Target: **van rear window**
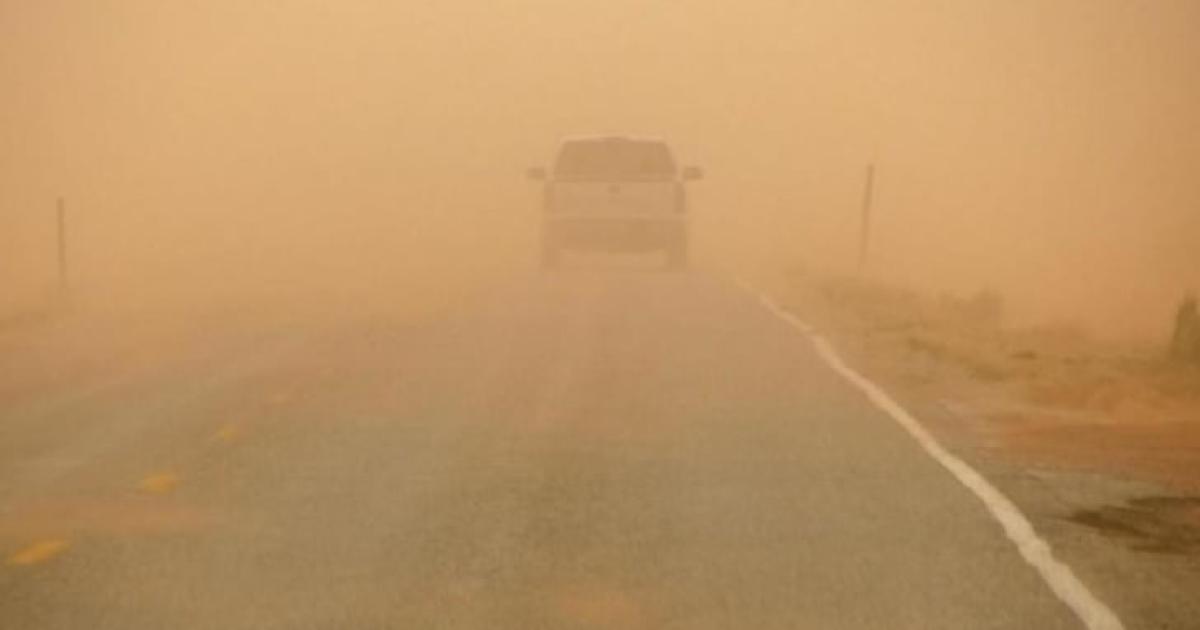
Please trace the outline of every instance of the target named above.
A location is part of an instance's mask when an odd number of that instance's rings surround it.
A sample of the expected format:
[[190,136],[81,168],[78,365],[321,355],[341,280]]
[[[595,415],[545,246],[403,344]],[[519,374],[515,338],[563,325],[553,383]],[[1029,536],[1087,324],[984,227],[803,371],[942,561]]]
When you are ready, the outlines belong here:
[[562,181],[652,181],[673,179],[677,169],[668,147],[663,143],[614,139],[567,143],[561,151],[554,168],[554,179]]

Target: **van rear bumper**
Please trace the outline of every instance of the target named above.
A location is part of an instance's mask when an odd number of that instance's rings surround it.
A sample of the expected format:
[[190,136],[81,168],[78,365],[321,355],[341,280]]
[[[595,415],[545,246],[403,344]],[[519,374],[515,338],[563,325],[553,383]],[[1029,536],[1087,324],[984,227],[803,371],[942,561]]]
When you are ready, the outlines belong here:
[[564,217],[560,218],[547,218],[543,226],[543,240],[558,247],[597,251],[646,251],[672,248],[677,246],[686,239],[686,223],[683,219],[639,218],[603,218]]

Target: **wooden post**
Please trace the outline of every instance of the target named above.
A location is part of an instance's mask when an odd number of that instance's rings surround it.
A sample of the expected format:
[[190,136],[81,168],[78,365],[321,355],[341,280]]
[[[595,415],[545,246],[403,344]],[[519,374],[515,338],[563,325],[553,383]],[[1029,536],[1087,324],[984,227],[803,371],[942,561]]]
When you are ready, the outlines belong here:
[[873,188],[875,172],[875,166],[872,162],[867,168],[865,188],[861,215],[860,242],[857,271],[861,276],[866,260],[869,247],[871,224],[871,216],[873,197]]
[[66,215],[65,208],[65,200],[59,197],[56,205],[57,223],[57,251],[58,273],[58,285],[60,296],[66,297],[69,287],[69,280],[67,250]]

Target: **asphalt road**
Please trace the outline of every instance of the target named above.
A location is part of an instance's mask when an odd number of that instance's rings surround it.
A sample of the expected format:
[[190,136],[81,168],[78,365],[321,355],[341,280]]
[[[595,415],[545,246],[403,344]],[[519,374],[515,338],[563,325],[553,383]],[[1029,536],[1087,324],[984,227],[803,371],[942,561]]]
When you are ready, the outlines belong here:
[[178,362],[77,380],[72,386],[29,392],[0,410],[0,599],[0,628],[160,629],[165,628],[623,628],[921,628],[1078,628],[1082,625],[1020,556],[980,502],[819,357],[811,343],[730,283],[701,274],[584,270],[525,278],[438,318],[413,322],[382,314],[318,326],[284,325]]

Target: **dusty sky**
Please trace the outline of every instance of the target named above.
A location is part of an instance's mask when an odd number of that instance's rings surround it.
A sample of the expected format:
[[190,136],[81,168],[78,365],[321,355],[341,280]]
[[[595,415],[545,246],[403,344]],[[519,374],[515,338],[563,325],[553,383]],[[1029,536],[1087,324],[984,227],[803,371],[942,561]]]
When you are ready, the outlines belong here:
[[684,162],[703,164],[710,178],[695,189],[698,253],[716,265],[780,265],[794,261],[838,271],[852,268],[864,165],[878,162],[877,229],[870,273],[915,286],[968,293],[987,286],[1006,294],[1020,320],[1079,319],[1098,329],[1119,334],[1159,332],[1183,289],[1200,285],[1200,4],[1192,0],[836,1],[679,2],[618,0],[399,1],[231,0],[0,0],[0,244],[5,254],[0,279],[9,286],[0,309],[37,298],[50,283],[51,208],[57,194],[69,199],[76,284],[94,299],[158,299],[168,295],[260,295],[266,287],[401,286],[532,264],[537,194],[521,177],[525,167],[545,162],[558,137],[577,133],[632,132],[668,137]]

